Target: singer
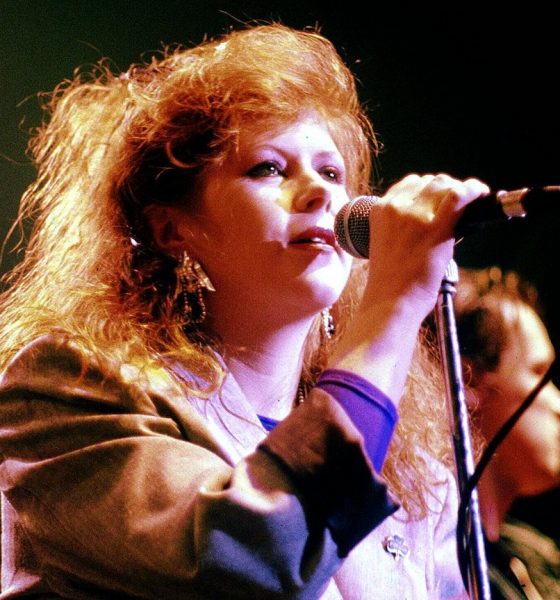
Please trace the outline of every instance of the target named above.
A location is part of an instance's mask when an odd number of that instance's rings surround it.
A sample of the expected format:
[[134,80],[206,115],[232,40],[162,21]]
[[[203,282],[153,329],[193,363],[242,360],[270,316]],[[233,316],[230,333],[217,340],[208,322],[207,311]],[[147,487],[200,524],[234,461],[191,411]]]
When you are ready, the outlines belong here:
[[23,262],[10,274],[0,305],[0,435],[3,526],[1,598],[143,599],[467,599],[457,563],[454,534],[457,505],[452,452],[440,372],[420,325],[434,305],[442,275],[453,253],[453,228],[465,206],[489,189],[476,179],[460,181],[446,175],[410,175],[392,187],[370,214],[370,262],[355,261],[334,241],[334,215],[353,196],[370,193],[370,169],[376,138],[357,97],[354,78],[329,41],[317,32],[270,24],[243,28],[193,48],[168,50],[164,56],[115,75],[105,64],[56,89],[50,104],[51,118],[30,141],[38,176],[22,198],[20,224],[35,219]]

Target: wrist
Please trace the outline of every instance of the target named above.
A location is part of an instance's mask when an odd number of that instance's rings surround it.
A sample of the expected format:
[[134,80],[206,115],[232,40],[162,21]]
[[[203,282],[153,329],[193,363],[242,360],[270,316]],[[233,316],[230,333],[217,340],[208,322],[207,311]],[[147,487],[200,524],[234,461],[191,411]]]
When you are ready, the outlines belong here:
[[342,369],[356,374],[371,382],[398,405],[406,380],[410,363],[417,343],[419,329],[424,318],[423,312],[419,312],[414,305],[401,298],[396,301],[388,301],[360,308],[335,348],[327,366],[334,369]]

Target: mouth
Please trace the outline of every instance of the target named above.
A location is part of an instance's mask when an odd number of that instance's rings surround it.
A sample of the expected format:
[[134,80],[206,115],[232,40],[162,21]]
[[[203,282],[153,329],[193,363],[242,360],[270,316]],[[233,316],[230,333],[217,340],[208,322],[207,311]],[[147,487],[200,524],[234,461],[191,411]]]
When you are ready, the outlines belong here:
[[326,246],[334,248],[336,247],[335,237],[333,231],[329,229],[318,227],[311,227],[299,233],[290,240],[290,245],[314,245],[324,247]]

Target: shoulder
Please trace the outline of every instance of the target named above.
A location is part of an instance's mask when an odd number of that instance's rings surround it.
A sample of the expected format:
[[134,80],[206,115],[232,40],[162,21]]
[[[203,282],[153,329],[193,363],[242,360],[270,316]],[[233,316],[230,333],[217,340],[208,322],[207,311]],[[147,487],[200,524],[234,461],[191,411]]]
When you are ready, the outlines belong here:
[[74,338],[61,330],[54,331],[34,339],[22,347],[12,358],[2,373],[2,384],[10,380],[23,371],[28,372],[48,371],[52,373],[61,370],[71,370],[81,364],[81,359],[84,355]]
[[138,408],[143,404],[146,410],[157,396],[173,397],[180,396],[182,392],[175,377],[166,369],[151,365],[136,365],[106,356],[89,348],[78,339],[62,331],[56,330],[33,340],[17,352],[5,368],[0,377],[0,396],[15,394],[21,394],[45,397],[74,398],[97,400],[106,403]]

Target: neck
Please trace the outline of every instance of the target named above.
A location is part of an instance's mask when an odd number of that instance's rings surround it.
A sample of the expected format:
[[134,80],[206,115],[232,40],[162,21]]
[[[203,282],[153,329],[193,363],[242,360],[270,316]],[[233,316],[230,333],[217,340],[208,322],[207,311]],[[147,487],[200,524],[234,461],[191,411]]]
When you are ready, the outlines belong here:
[[501,476],[500,469],[489,463],[487,471],[483,476],[478,487],[480,498],[481,512],[485,533],[490,540],[494,541],[499,538],[499,531],[500,525],[505,518],[508,512],[517,496],[516,490],[512,481]]
[[269,323],[261,323],[255,318],[243,323],[241,319],[234,319],[230,318],[221,323],[213,323],[214,329],[219,335],[224,345],[224,361],[246,397],[258,414],[272,418],[280,419],[286,416],[293,407],[299,384],[302,366],[304,346],[313,318],[306,318],[276,327]]

